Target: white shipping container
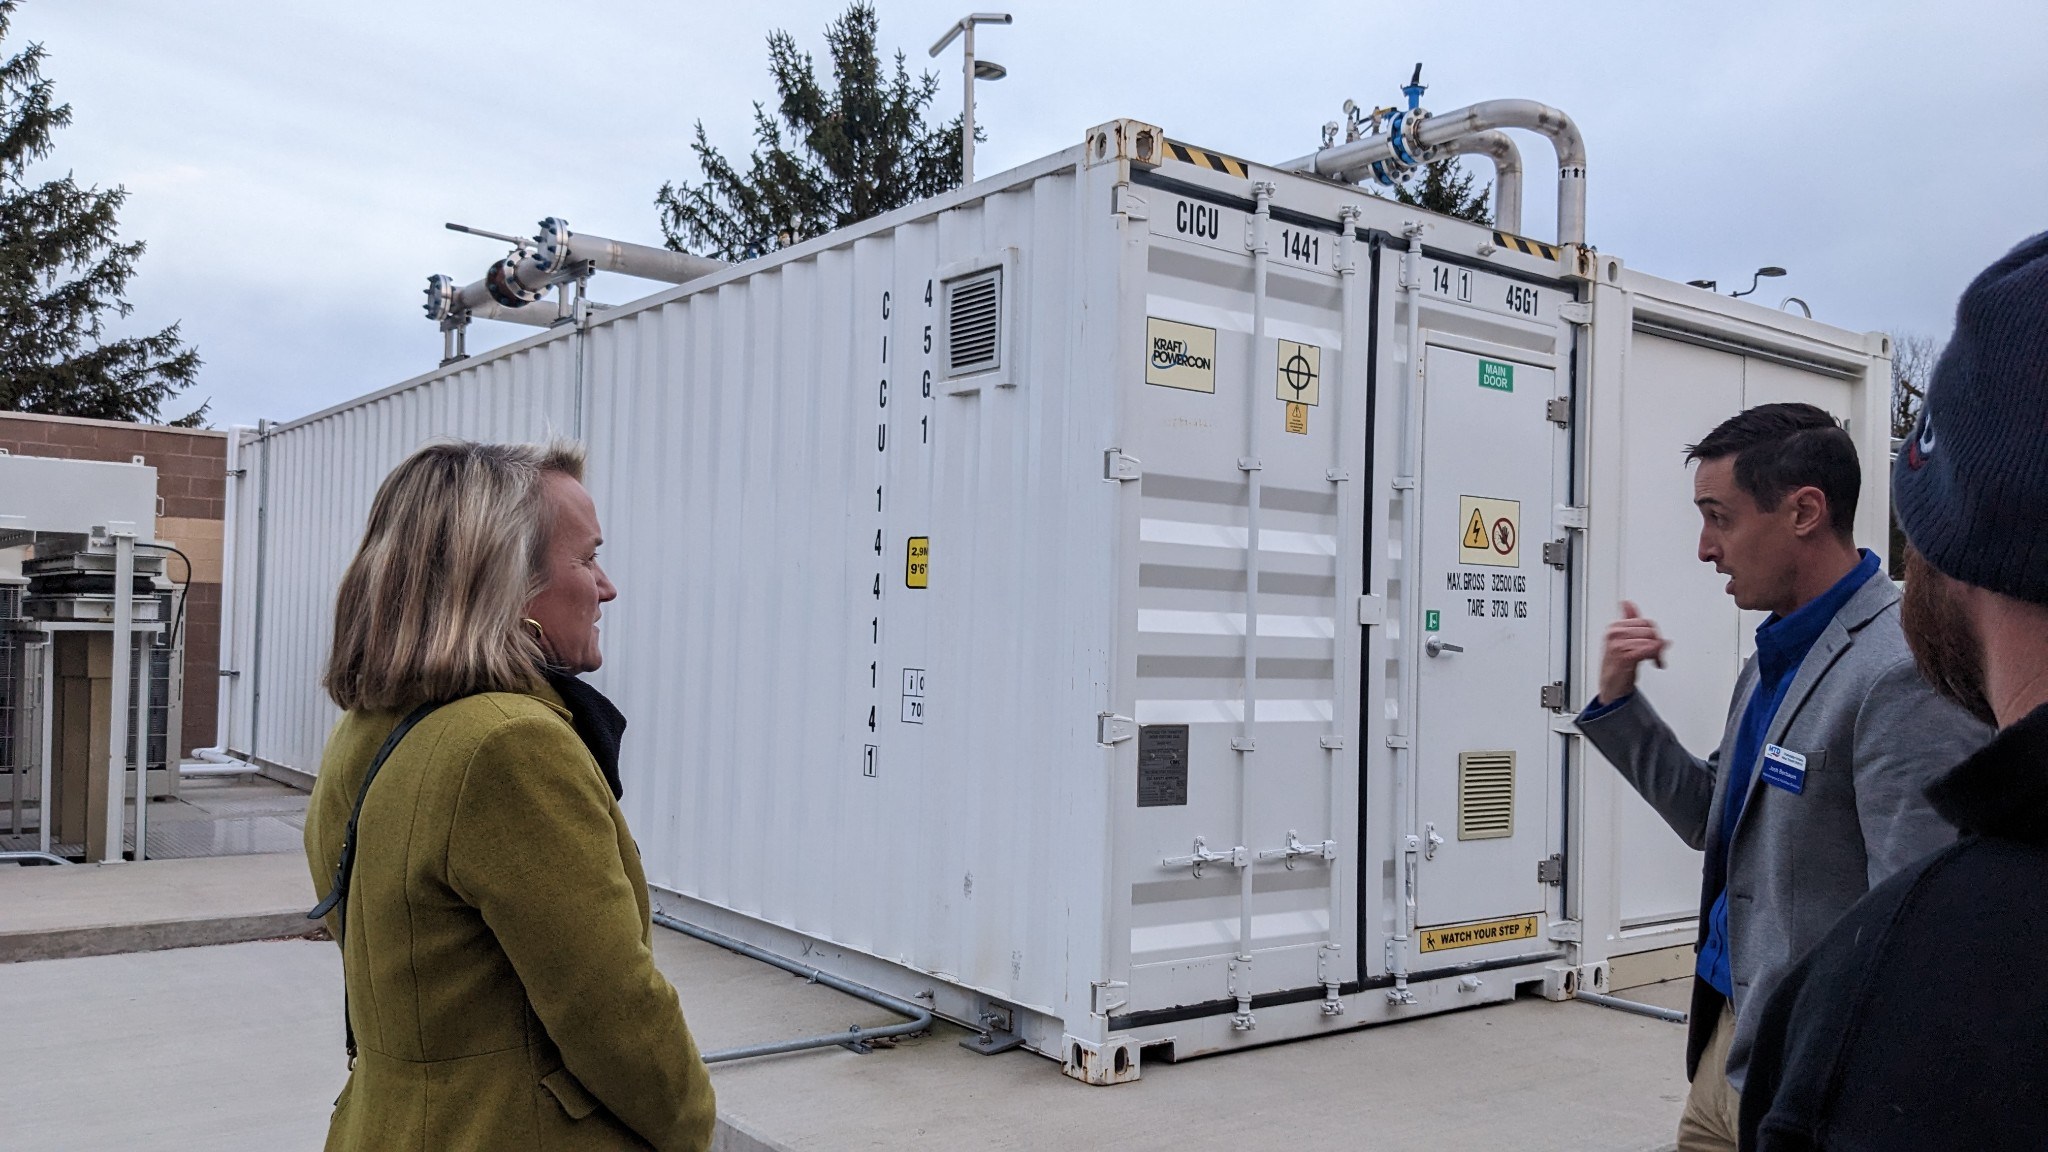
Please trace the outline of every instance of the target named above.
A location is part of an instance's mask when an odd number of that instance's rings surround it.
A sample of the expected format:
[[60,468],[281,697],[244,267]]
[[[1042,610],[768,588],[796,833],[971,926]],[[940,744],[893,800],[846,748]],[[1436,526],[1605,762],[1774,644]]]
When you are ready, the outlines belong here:
[[1611,957],[1692,942],[1699,863],[1571,729],[1571,714],[1592,693],[1600,633],[1624,594],[1658,617],[1674,641],[1671,668],[1645,681],[1682,736],[1703,749],[1715,740],[1749,628],[1700,562],[1682,447],[1743,406],[1809,399],[1844,418],[1868,462],[1858,539],[1884,539],[1887,345],[1868,337],[1639,274],[1605,252],[1540,244],[1372,197],[1356,187],[1175,147],[1150,126],[1118,120],[1061,154],[235,441],[227,745],[262,762],[311,773],[335,713],[317,687],[336,587],[384,472],[431,437],[585,439],[618,600],[607,609],[601,686],[629,716],[624,803],[664,910],[982,1025],[992,1019],[1090,1083],[1136,1079],[1143,1058],[1179,1058],[1509,998],[1604,986]]

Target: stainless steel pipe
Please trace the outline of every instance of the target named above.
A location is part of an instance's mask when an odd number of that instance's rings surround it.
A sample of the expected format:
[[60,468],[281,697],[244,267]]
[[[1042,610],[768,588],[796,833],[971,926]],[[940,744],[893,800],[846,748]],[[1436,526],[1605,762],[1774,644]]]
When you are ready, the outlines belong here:
[[[1535,131],[1553,142],[1559,166],[1557,242],[1582,246],[1585,240],[1585,188],[1587,161],[1583,139],[1571,118],[1559,109],[1531,100],[1510,99],[1485,101],[1441,114],[1406,119],[1402,132],[1427,155],[1460,139],[1495,129],[1512,128]],[[1335,178],[1347,178],[1374,163],[1397,158],[1392,136],[1381,134],[1334,146],[1277,166],[1284,170],[1303,171]]]

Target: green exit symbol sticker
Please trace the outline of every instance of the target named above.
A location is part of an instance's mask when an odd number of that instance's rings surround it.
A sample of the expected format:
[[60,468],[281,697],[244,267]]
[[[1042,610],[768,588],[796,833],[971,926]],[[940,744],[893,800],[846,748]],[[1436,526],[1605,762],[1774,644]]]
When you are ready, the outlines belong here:
[[1482,359],[1479,362],[1478,382],[1481,387],[1511,393],[1513,389],[1513,365]]
[[1431,632],[1440,631],[1440,612],[1436,610],[1425,610],[1425,630]]

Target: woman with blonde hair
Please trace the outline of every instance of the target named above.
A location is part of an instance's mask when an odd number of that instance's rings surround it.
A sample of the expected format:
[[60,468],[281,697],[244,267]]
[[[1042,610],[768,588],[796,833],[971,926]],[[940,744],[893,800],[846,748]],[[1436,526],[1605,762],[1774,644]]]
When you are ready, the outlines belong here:
[[339,589],[325,688],[345,713],[329,739],[307,813],[306,847],[327,926],[342,946],[350,1076],[331,1119],[327,1149],[707,1149],[715,1117],[713,1091],[672,987],[653,964],[647,884],[620,809],[617,753],[624,717],[576,674],[598,668],[601,605],[617,596],[596,558],[601,535],[578,444],[517,445],[458,442],[426,446],[397,467],[378,488],[364,537]]

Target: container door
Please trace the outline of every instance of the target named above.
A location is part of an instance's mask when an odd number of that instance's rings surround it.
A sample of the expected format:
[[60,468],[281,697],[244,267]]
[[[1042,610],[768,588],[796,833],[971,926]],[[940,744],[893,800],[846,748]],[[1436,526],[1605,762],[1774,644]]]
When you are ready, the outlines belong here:
[[1486,957],[1474,945],[1515,944],[1538,938],[1547,890],[1537,870],[1548,849],[1554,735],[1541,692],[1561,663],[1553,625],[1561,622],[1564,573],[1545,562],[1544,543],[1552,538],[1560,429],[1547,418],[1546,403],[1558,393],[1551,368],[1433,346],[1426,351],[1422,484],[1419,704],[1416,733],[1417,819],[1424,849],[1417,876],[1418,968]]
[[[1234,996],[1290,991],[1351,979],[1353,947],[1331,954],[1326,945],[1356,938],[1339,901],[1339,869],[1356,871],[1355,741],[1336,739],[1355,714],[1338,696],[1357,697],[1356,607],[1341,630],[1339,555],[1358,566],[1359,530],[1340,525],[1340,470],[1358,471],[1362,437],[1361,396],[1339,396],[1347,380],[1335,233],[1273,224],[1264,337],[1253,333],[1249,213],[1148,188],[1154,231],[1145,277],[1145,364],[1117,385],[1130,390],[1130,424],[1120,449],[1142,464],[1131,595],[1133,639],[1124,671],[1135,689],[1129,776],[1120,782],[1118,838],[1129,874],[1128,989],[1118,991],[1127,1012],[1176,1009],[1213,1015]],[[1255,747],[1242,744],[1248,697],[1254,700]],[[1255,441],[1258,467],[1243,466]],[[1256,649],[1248,683],[1247,644]],[[1201,1050],[1184,1036],[1181,1052]]]

